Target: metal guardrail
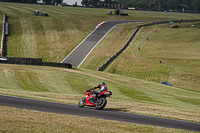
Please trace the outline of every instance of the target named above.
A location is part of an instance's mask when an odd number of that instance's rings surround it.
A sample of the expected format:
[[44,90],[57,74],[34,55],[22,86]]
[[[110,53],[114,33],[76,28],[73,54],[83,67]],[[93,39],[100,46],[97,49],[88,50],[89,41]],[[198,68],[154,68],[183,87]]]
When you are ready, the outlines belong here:
[[[126,49],[129,44],[132,40],[135,35],[139,30],[141,27],[149,26],[158,24],[162,24],[171,23],[168,21],[162,21],[158,22],[154,22],[147,24],[137,26],[136,30],[134,32],[125,45],[115,54],[110,58],[103,64],[97,69],[97,71],[101,71],[105,70],[110,63]],[[183,20],[185,21],[181,21],[182,22],[200,22],[200,20]],[[174,20],[173,23],[176,23],[181,22],[179,21],[181,20]]]
[[1,45],[1,52],[0,63],[9,64],[14,64],[29,65],[46,66],[58,67],[67,68],[72,68],[72,65],[68,63],[63,63],[47,62],[43,62],[41,58],[26,58],[10,57],[6,57],[7,50],[6,41],[6,36],[10,35],[9,34],[8,24],[7,15],[5,14],[3,18],[2,36]]
[[0,57],[0,63],[9,64],[16,64],[25,65],[29,65],[44,66],[58,67],[67,68],[72,68],[72,65],[68,63],[63,63],[47,62],[43,62],[41,58],[26,58],[10,57]]
[[6,53],[6,37],[8,34],[8,28],[7,15],[5,14],[3,18],[2,34],[1,45],[1,57],[5,57]]
[[98,71],[103,71],[113,60],[125,50],[130,43],[133,38],[139,29],[141,27],[138,26],[135,31],[126,43],[121,49],[110,58],[102,65],[96,70]]
[[[58,63],[37,61],[31,61],[30,58],[25,58],[25,60],[24,60],[21,58],[15,58],[15,60],[9,59],[8,58],[10,57],[5,58],[6,54],[6,37],[9,33],[8,30],[9,32],[8,27],[7,16],[5,13],[3,20],[2,34],[1,45],[1,57],[3,57],[4,58],[0,58],[0,63],[17,64],[32,65],[49,66],[61,67],[72,68],[72,65],[67,63]],[[102,71],[118,56],[125,50],[141,27],[154,25],[159,24],[169,23],[169,21],[162,21],[160,22],[155,22],[148,24],[137,26],[136,30],[134,32],[124,46],[110,58],[102,65],[96,70],[98,71]],[[200,22],[200,20],[186,20],[184,21],[180,21],[182,22]],[[179,21],[173,21],[174,23],[178,23]]]

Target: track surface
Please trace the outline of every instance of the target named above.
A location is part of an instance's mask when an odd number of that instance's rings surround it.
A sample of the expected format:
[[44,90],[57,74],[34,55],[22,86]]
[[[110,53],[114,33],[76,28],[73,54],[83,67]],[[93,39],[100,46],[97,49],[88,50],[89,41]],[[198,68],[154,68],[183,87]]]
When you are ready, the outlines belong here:
[[[200,123],[195,123],[175,120],[148,116],[129,113],[119,112],[121,111],[109,110],[106,109],[102,110],[97,110],[93,108],[79,108],[78,106],[51,102],[37,100],[27,99],[15,97],[0,95],[0,105],[13,107],[32,110],[55,113],[70,115],[74,115],[87,117],[91,117],[111,120],[115,120],[117,121],[134,123],[152,125],[166,127],[182,129],[194,131],[200,131]],[[108,32],[113,27],[118,24],[124,23],[143,22],[141,21],[110,21],[103,23],[100,27],[95,30],[81,43],[61,62],[64,63],[70,63],[74,66],[78,68],[87,56],[92,50],[101,40]]]
[[122,20],[118,21],[107,21],[101,25],[95,30],[90,34],[74,49],[61,63],[70,63],[75,67],[79,67],[81,64],[85,59],[88,55],[108,32],[115,26],[119,24],[126,23],[142,22],[146,22],[148,21],[144,21],[126,20]]
[[30,99],[26,99],[22,98],[0,95],[0,105],[5,106],[7,106],[19,108],[31,110],[35,110],[39,111],[55,113],[61,114],[72,115],[88,117],[100,118],[103,119],[114,120],[124,122],[136,123],[141,124],[152,125],[166,127],[182,129],[194,131],[200,131],[200,123],[195,123],[182,121],[155,117],[148,116],[135,114],[122,112],[113,110],[106,110],[108,109],[101,110],[97,110],[94,108],[86,108],[88,107],[80,108],[79,107],[74,105],[64,104],[52,102],[43,101]]

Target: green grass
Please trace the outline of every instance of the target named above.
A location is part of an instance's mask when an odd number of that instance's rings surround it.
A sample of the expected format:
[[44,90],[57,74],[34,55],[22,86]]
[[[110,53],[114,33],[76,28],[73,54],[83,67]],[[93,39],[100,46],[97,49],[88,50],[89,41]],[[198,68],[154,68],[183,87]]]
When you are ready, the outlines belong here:
[[[0,67],[1,79],[0,88],[1,94],[12,95],[22,97],[31,98],[50,101],[74,104],[77,105],[78,101],[84,94],[83,92],[87,89],[93,86],[98,85],[100,81],[104,81],[108,84],[108,89],[113,92],[112,98],[108,98],[108,104],[106,108],[141,114],[164,117],[183,120],[198,122],[200,121],[200,117],[199,112],[200,106],[196,103],[200,100],[199,97],[199,92],[172,87],[151,82],[123,76],[90,70],[84,69],[76,69],[78,70],[60,68],[42,67],[29,66],[17,65],[13,65],[1,64]],[[187,98],[190,102],[182,100]]]
[[199,79],[200,71],[200,58],[199,49],[200,51],[198,35],[199,33],[199,27],[196,26],[199,24],[195,24],[196,28],[185,27],[181,27],[178,29],[172,29],[167,26],[168,27],[163,27],[159,28],[159,32],[151,37],[150,41],[146,42],[141,48],[142,50],[139,52],[143,59],[145,58],[147,60],[152,60],[156,63],[160,58],[163,62],[161,66],[166,66],[174,70],[165,75],[169,76],[168,77],[167,81],[168,81],[182,88],[189,89],[191,89],[199,91],[198,83]]
[[[113,92],[112,98],[109,98],[106,108],[116,110],[141,114],[196,122],[200,122],[200,103],[199,76],[199,38],[199,27],[182,27],[178,29],[170,29],[169,26],[159,28],[157,33],[150,37],[150,40],[142,45],[141,49],[138,53],[137,48],[146,37],[158,26],[153,26],[142,28],[134,38],[127,49],[116,59],[112,63],[104,72],[99,72],[95,70],[123,46],[135,30],[138,23],[119,25],[112,29],[102,41],[96,47],[81,66],[81,69],[71,69],[31,66],[0,64],[0,90],[1,94],[10,95],[28,98],[65,103],[73,104],[77,105],[78,101],[84,95],[83,92],[87,89],[98,84],[102,81],[106,82],[109,90]],[[110,20],[150,20],[154,21],[169,20],[169,14],[154,12],[132,11],[125,11],[129,16],[114,16],[107,15],[108,9],[99,9],[64,7],[10,3],[6,3],[0,2],[0,19],[5,13],[7,14],[10,28],[10,36],[7,37],[7,45],[8,49],[7,56],[12,57],[22,57],[41,58],[45,61],[59,62],[67,56],[94,28],[99,22]],[[81,117],[59,115],[44,113],[1,107],[0,113],[1,117],[0,121],[5,124],[0,126],[1,132],[23,131],[32,132],[65,131],[69,129],[73,132],[87,132],[88,121]],[[111,121],[105,121],[106,128],[112,127],[111,131],[116,132],[187,132],[178,130],[136,125],[134,124],[123,124]],[[172,13],[172,19],[178,19],[183,18],[184,20],[200,18],[198,14],[184,14]],[[34,16],[35,9],[41,11],[43,10],[51,16],[48,17]],[[163,80],[173,84],[175,87],[169,87],[158,83]],[[14,123],[18,123],[10,128],[7,126]],[[158,59],[162,59],[163,63],[158,63]],[[97,131],[94,126],[91,131]],[[64,123],[65,118],[70,122]],[[2,23],[0,20],[0,30]],[[22,115],[17,112],[23,112]],[[61,123],[57,124],[60,119]],[[76,121],[74,125],[72,121]],[[18,116],[13,119],[14,116]]]
[[[134,24],[122,24],[117,26],[112,30],[108,33],[108,35],[104,37],[104,38],[96,47],[87,58],[80,67],[83,68],[91,69],[96,70],[106,61],[112,56],[119,50],[120,50],[130,37],[133,33],[135,30],[137,25],[139,25],[136,23],[132,23]],[[110,48],[107,48],[108,47]]]
[[[14,131],[15,132],[25,133],[28,132],[40,133],[41,132],[52,132],[50,133],[58,132],[79,133],[88,132],[88,131],[92,132],[105,133],[103,132],[110,133],[117,133],[122,132],[131,133],[136,132],[134,133],[142,132],[155,133],[159,132],[166,133],[195,133],[195,132],[177,129],[167,128],[155,126],[151,126],[136,124],[127,123],[107,120],[98,119],[94,118],[90,118],[74,116],[57,114],[39,112],[13,108],[0,106],[1,107],[0,114],[0,123],[1,121],[0,128],[0,132],[5,132],[9,133]],[[97,123],[97,121],[102,123],[100,127],[99,124],[93,124],[95,120]]]
[[[7,42],[8,46],[8,51],[7,56],[12,57],[24,57],[41,58],[45,61],[61,62],[90,32],[94,30],[94,27],[98,24],[103,21],[114,20],[150,20],[156,21],[165,20],[169,20],[169,14],[156,12],[127,11],[123,11],[129,14],[128,16],[107,15],[108,9],[101,9],[85,8],[63,7],[55,6],[39,5],[29,4],[7,3],[1,2],[0,7],[0,17],[7,13],[10,29],[10,35]],[[184,19],[197,19],[200,17],[198,15],[184,14],[180,14],[172,13],[172,19],[180,19],[180,17]],[[49,14],[49,17],[35,16],[34,15],[36,9],[41,13],[43,9],[44,12]],[[114,11],[113,9],[109,9],[110,10]]]
[[[134,38],[127,49],[107,67],[106,72],[123,75],[136,78],[143,79],[159,83],[161,81],[166,81],[172,84],[177,87],[191,90],[200,91],[198,86],[200,71],[200,59],[199,50],[200,50],[198,37],[199,31],[198,23],[194,23],[196,27],[187,27],[187,24],[181,24],[181,27],[178,29],[173,29],[169,28],[169,25],[159,27],[159,25],[143,27]],[[130,24],[126,25],[119,25],[109,33],[91,53],[80,67],[96,70],[99,67],[108,59],[113,55],[123,46],[130,35],[124,36],[120,32],[116,32],[117,30],[122,31],[129,33],[133,33],[135,29],[137,24]],[[99,55],[99,51],[104,47],[109,47],[109,50],[103,50]],[[144,41],[150,34],[151,36],[149,41]],[[155,29],[159,29],[157,33],[154,33]],[[159,63],[159,59],[163,60],[161,64]],[[141,48],[140,52],[138,49],[139,45]],[[104,59],[99,58],[97,54],[101,57]],[[115,39],[119,37],[119,41]],[[111,36],[115,36],[112,39]],[[144,42],[144,44],[141,43]]]

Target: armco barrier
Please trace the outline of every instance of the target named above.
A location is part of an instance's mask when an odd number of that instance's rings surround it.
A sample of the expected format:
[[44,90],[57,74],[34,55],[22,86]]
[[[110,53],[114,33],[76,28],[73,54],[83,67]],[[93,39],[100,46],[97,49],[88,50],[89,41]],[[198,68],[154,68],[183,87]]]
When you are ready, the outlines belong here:
[[9,34],[9,26],[7,21],[5,24],[5,36],[8,36]]
[[68,63],[61,63],[47,62],[43,62],[41,58],[25,58],[9,57],[1,57],[0,59],[0,63],[11,64],[15,64],[26,65],[30,65],[45,66],[57,67],[68,68],[72,68],[72,65]]
[[6,57],[6,50],[7,52],[6,45],[6,36],[10,35],[9,34],[9,28],[7,20],[7,15],[5,14],[3,18],[2,34],[1,47],[1,52],[0,63],[13,64],[29,65],[46,66],[59,67],[68,68],[72,68],[72,65],[68,63],[61,63],[47,62],[43,62],[41,58],[26,58],[10,57]]
[[8,28],[7,15],[5,14],[3,18],[2,32],[1,45],[1,57],[5,57],[6,55],[6,37],[8,34]]
[[116,57],[124,51],[131,41],[137,32],[140,28],[138,25],[135,31],[126,43],[121,49],[110,58],[102,65],[96,70],[98,71],[103,71]]
[[[149,26],[159,24],[165,24],[170,22],[168,21],[162,21],[158,22],[153,22],[151,23],[138,26],[137,27],[137,28],[133,34],[129,39],[125,45],[115,54],[110,58],[103,64],[96,70],[98,71],[102,71],[107,68],[108,65],[120,54],[124,51],[132,40],[136,33],[139,31],[140,27]],[[181,21],[182,22],[200,22],[200,20],[184,20],[186,21]],[[179,21],[181,20],[176,20],[174,21],[172,22],[174,23],[176,23],[181,22]]]
[[5,58],[9,61],[20,61],[33,62],[42,62],[42,59],[40,58],[25,58],[11,57],[7,57]]

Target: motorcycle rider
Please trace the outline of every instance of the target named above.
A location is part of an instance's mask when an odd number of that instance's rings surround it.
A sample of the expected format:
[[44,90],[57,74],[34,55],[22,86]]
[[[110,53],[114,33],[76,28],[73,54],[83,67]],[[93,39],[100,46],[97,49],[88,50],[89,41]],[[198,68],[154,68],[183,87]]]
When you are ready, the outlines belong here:
[[[90,92],[93,96],[91,99],[87,99],[90,100],[95,100],[96,98],[96,96],[95,95],[100,93],[104,91],[107,91],[107,84],[106,86],[105,82],[101,82],[99,85],[95,86],[94,87],[87,90],[88,92],[90,91],[92,92]],[[97,89],[95,88],[99,88],[99,90],[95,91],[91,91],[92,90]]]

